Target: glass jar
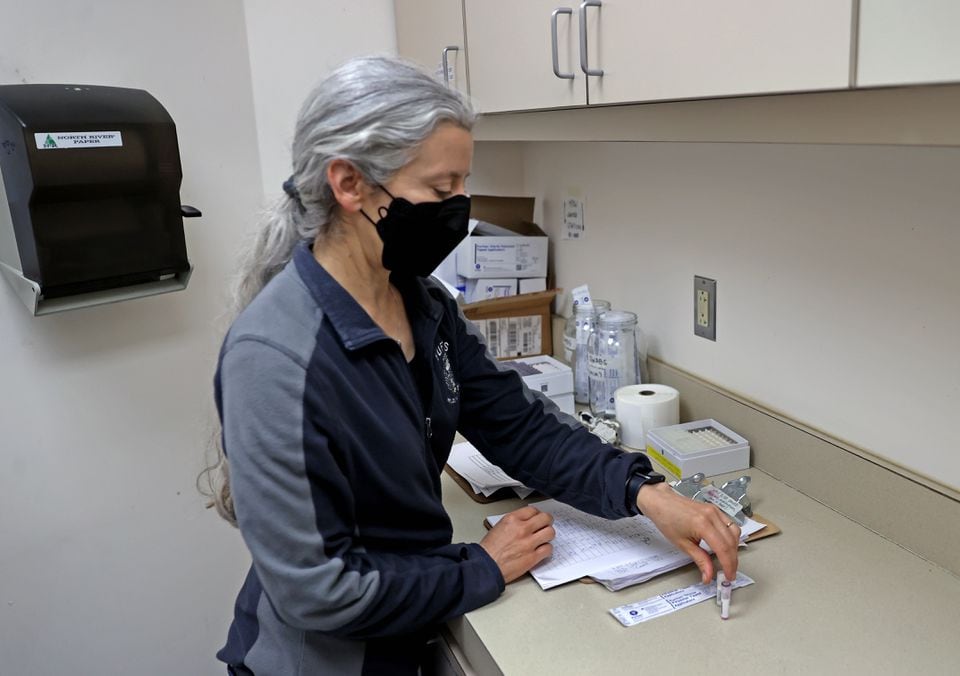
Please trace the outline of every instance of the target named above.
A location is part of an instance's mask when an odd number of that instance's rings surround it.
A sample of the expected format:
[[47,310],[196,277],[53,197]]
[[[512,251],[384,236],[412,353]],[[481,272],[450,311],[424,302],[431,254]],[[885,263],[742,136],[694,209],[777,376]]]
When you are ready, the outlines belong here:
[[614,394],[618,388],[628,385],[640,383],[641,374],[638,350],[637,317],[635,313],[624,311],[608,311],[598,315],[596,329],[589,336],[587,349],[588,355],[588,372],[589,402],[592,414],[598,417],[611,418],[615,417],[615,403]]
[[599,314],[610,310],[610,302],[598,299],[594,299],[590,305],[574,305],[573,313],[566,321],[564,332],[564,356],[567,363],[571,364],[574,374],[574,392],[576,403],[589,404],[588,364],[587,345],[588,337],[596,327],[596,319]]

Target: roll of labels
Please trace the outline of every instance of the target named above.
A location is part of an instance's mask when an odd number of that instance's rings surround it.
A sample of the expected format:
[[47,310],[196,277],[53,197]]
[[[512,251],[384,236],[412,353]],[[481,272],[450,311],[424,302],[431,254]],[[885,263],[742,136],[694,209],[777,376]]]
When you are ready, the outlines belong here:
[[646,446],[645,434],[650,430],[677,424],[679,420],[679,392],[672,387],[658,384],[641,384],[622,387],[616,390],[614,397],[615,403],[616,419],[620,426],[620,438],[623,445],[633,449],[644,450]]

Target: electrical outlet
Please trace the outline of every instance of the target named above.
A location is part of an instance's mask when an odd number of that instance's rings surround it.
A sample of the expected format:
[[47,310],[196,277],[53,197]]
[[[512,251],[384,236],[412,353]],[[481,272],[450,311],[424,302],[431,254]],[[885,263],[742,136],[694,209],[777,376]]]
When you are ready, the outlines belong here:
[[716,337],[716,280],[695,275],[694,282],[694,331],[696,335],[715,341]]

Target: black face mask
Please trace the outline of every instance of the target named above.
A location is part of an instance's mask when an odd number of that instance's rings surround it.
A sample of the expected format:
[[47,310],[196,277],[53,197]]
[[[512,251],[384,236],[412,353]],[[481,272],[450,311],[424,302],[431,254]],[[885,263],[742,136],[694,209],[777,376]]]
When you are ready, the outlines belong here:
[[385,268],[398,273],[427,277],[446,258],[467,235],[470,210],[470,196],[457,195],[438,202],[422,202],[414,204],[403,198],[397,198],[381,187],[392,199],[390,205],[379,209],[380,220],[375,222],[362,210],[363,215],[375,226],[383,244],[382,262]]

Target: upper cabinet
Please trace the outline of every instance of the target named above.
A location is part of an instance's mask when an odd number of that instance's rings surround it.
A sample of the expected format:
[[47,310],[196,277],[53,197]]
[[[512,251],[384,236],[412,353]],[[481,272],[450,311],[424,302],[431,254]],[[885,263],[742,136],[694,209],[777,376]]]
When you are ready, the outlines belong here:
[[960,25],[960,3],[955,0],[860,0],[860,27],[856,86],[874,86],[950,82],[960,81],[960,41],[957,36]]
[[960,0],[727,0],[718,3],[701,0],[484,0],[395,0],[399,52],[442,76],[443,53],[448,59],[447,79],[473,96],[484,113],[583,107],[598,104],[620,104],[833,90],[891,85],[960,82],[960,41],[954,37],[960,24]]
[[464,92],[469,93],[463,11],[460,0],[394,0],[395,16],[398,50],[399,55],[416,62],[445,80],[448,84]]
[[471,91],[485,113],[575,106],[848,88],[853,25],[852,0],[727,0],[723,3],[698,0],[591,0],[563,5],[563,0],[464,0]]
[[838,89],[849,87],[852,25],[852,0],[727,0],[718,3],[699,0],[603,0],[585,3],[587,65],[599,74],[588,76],[588,103],[617,103]]
[[579,62],[579,18],[576,4],[564,6],[561,0],[464,0],[467,38],[470,47],[469,64],[472,94],[484,112],[550,108],[583,105],[587,104],[585,77]]

